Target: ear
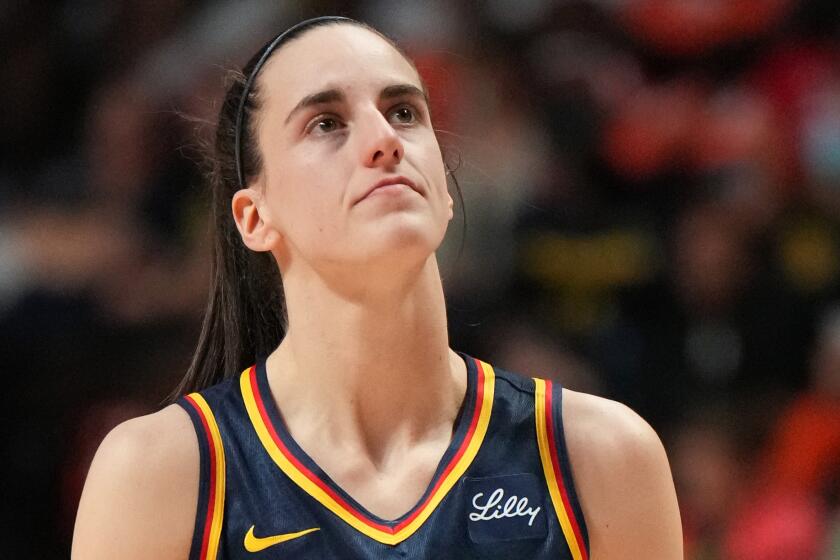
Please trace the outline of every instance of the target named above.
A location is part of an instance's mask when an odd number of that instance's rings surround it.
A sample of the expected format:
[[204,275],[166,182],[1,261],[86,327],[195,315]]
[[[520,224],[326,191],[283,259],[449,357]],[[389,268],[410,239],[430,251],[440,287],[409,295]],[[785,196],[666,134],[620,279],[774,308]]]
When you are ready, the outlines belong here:
[[452,197],[451,196],[447,191],[448,209],[448,218],[451,222],[454,216],[453,208],[454,204]]
[[280,237],[279,232],[271,225],[271,221],[261,214],[262,202],[261,194],[258,190],[251,188],[247,188],[237,191],[232,197],[232,209],[233,217],[245,245],[250,249],[257,252],[269,251],[275,247]]

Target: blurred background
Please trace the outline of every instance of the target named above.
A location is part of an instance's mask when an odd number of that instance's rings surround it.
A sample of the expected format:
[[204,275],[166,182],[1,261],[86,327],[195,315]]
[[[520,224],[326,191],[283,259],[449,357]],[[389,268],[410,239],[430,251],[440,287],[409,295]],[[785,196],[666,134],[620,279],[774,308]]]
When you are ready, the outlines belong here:
[[209,276],[207,210],[198,146],[210,136],[227,69],[240,67],[267,38],[302,18],[330,13],[360,18],[395,38],[414,57],[430,90],[438,135],[463,192],[467,220],[453,224],[440,254],[448,299],[452,345],[506,369],[556,379],[567,386],[616,399],[636,409],[658,430],[669,452],[682,510],[688,560],[840,559],[840,5],[834,0],[548,0],[295,2],[163,0],[0,1],[0,312],[1,416],[0,556],[4,558],[67,558],[79,494],[93,453],[106,432],[121,420],[158,410],[185,370],[197,337]]

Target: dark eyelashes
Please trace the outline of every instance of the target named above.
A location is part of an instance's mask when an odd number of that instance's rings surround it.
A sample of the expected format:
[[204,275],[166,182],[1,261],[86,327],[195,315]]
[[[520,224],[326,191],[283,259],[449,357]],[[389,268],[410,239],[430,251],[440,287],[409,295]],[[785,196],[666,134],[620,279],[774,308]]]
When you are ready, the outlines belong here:
[[322,122],[329,121],[335,121],[337,129],[343,124],[342,119],[338,115],[331,113],[322,113],[317,116],[308,122],[304,130],[305,133],[308,134],[314,131]]
[[422,119],[423,114],[420,109],[416,106],[410,103],[401,103],[389,109],[388,114],[393,114],[403,109],[406,109],[410,111],[412,115],[412,122]]
[[[403,101],[392,106],[384,113],[389,122],[399,125],[410,125],[422,121],[425,114],[425,111],[415,103]],[[343,118],[337,114],[325,112],[317,115],[307,123],[304,129],[304,134],[309,134],[317,131],[321,123],[327,121],[331,121],[335,122],[335,128],[328,131],[322,131],[322,133],[327,134],[343,129],[345,125]],[[392,115],[403,109],[407,109],[411,114],[411,119],[407,121],[397,121],[394,123]]]

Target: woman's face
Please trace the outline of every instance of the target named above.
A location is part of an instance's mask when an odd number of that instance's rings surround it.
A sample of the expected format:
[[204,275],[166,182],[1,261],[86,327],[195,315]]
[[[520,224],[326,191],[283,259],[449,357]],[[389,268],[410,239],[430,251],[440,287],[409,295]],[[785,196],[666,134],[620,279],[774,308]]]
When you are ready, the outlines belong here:
[[422,262],[440,245],[452,213],[452,200],[447,191],[445,171],[419,75],[403,56],[378,35],[358,26],[338,24],[312,29],[279,49],[264,67],[258,79],[262,104],[257,119],[258,139],[263,161],[262,173],[252,191],[257,194],[260,219],[276,233],[276,242],[271,247],[285,275],[301,259],[317,270],[356,264],[395,263],[395,258]]

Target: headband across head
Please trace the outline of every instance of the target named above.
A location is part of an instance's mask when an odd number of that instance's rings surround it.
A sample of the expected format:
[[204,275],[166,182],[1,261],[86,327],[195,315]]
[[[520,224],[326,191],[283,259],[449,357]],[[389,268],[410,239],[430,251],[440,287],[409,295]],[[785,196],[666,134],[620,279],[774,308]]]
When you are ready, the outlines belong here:
[[330,22],[348,22],[358,24],[358,22],[349,18],[338,16],[323,16],[302,21],[282,32],[264,46],[258,59],[247,79],[240,99],[236,115],[235,126],[235,163],[237,176],[240,188],[245,188],[245,180],[244,165],[242,159],[242,132],[246,102],[257,76],[267,60],[275,49],[307,28]]

